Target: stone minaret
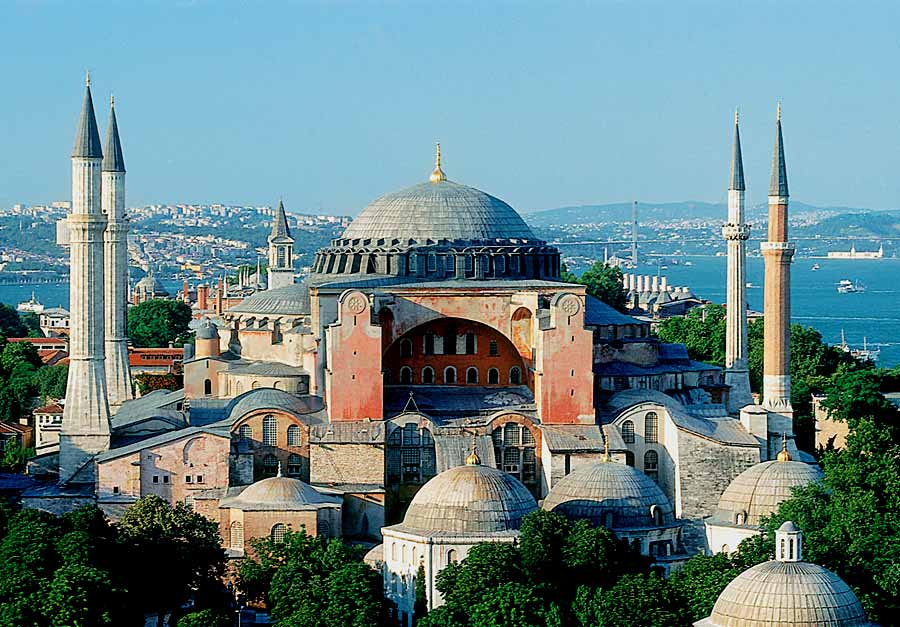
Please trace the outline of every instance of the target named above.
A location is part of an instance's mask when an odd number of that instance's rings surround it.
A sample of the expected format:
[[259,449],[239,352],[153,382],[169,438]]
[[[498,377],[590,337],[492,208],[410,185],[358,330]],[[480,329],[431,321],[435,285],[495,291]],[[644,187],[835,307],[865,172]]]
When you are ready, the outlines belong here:
[[723,227],[723,236],[727,243],[727,274],[725,383],[730,386],[728,410],[735,412],[752,403],[747,355],[746,270],[746,243],[751,229],[744,221],[745,186],[740,139],[738,114],[736,110],[735,115],[733,151],[728,192],[728,221]]
[[60,482],[64,484],[79,474],[78,480],[93,481],[94,472],[91,458],[97,453],[108,449],[110,442],[110,420],[104,364],[104,292],[103,235],[107,220],[101,209],[101,173],[102,151],[93,107],[89,75],[72,158],[72,208],[67,220],[70,251],[70,358],[66,397],[60,437]]
[[790,266],[795,250],[794,245],[788,241],[788,186],[783,144],[781,120],[781,107],[779,103],[776,120],[776,132],[768,204],[768,240],[760,245],[765,264],[765,274],[763,400],[764,408],[792,420],[790,373],[790,325],[791,313],[790,290]]
[[268,239],[268,289],[271,290],[292,285],[294,281],[293,260],[293,248],[294,240],[290,233],[283,202],[279,200],[279,205],[275,215],[272,227],[272,231]]
[[104,235],[104,253],[105,271],[104,275],[105,329],[105,365],[110,407],[113,413],[126,401],[134,397],[129,365],[126,325],[127,309],[128,265],[127,240],[128,223],[125,214],[125,167],[114,106],[114,102],[111,97],[109,123],[102,166],[102,207],[108,221]]

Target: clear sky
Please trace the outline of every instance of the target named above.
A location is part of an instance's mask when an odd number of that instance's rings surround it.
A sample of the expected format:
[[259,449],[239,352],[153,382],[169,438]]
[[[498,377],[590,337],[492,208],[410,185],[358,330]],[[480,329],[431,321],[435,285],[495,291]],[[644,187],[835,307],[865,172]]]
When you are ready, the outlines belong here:
[[212,202],[270,204],[283,194],[288,210],[354,214],[379,194],[426,180],[432,166],[434,141],[442,142],[447,176],[499,196],[523,211],[578,204],[639,200],[725,200],[733,109],[740,106],[749,201],[766,200],[776,101],[784,101],[784,132],[792,197],[808,203],[879,208],[900,208],[900,33],[900,2],[877,2],[427,2],[18,2],[0,1],[0,205],[70,198],[69,160],[87,67],[91,70],[99,123],[106,130],[108,94],[115,93],[128,173],[128,204],[159,202]]

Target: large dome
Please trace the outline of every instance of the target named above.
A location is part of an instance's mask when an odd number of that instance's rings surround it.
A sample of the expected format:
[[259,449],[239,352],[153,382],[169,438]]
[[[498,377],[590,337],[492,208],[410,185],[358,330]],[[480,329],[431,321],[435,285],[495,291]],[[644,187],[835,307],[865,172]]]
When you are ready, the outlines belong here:
[[818,565],[804,562],[769,561],[752,567],[735,578],[720,595],[709,618],[695,624],[701,627],[859,627],[871,625],[858,599],[846,583],[837,575]]
[[523,484],[510,475],[500,470],[476,464],[469,464],[451,468],[439,474],[427,482],[416,494],[409,506],[403,521],[403,527],[419,533],[452,533],[480,535],[518,530],[524,516],[538,508],[535,499]]
[[721,496],[713,521],[752,526],[759,526],[761,516],[772,514],[782,502],[790,498],[794,487],[803,486],[821,479],[823,475],[819,467],[797,461],[773,460],[757,464],[747,469],[735,478]]
[[543,509],[560,513],[572,519],[586,519],[597,525],[605,525],[614,529],[655,527],[674,523],[673,509],[666,496],[655,482],[641,471],[624,464],[608,461],[600,461],[577,469],[557,482],[542,503]]
[[367,206],[353,221],[343,235],[343,239],[399,240],[404,243],[410,240],[421,243],[428,241],[455,240],[487,241],[516,239],[535,240],[535,236],[522,218],[511,206],[499,199],[476,189],[447,180],[436,180],[384,195]]

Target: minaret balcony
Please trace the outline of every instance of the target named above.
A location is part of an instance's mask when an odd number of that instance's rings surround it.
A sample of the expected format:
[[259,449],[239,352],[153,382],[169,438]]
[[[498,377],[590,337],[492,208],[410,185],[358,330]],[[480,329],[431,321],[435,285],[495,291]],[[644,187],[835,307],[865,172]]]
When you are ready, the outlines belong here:
[[722,226],[722,233],[725,240],[748,240],[750,233],[750,225],[741,223],[741,224],[727,223]]

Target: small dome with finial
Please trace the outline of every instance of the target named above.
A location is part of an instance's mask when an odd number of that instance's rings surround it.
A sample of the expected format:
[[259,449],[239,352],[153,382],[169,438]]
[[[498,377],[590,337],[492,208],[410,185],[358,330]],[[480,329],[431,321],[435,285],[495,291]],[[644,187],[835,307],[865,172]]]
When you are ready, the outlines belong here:
[[472,446],[470,454],[467,456],[465,461],[466,465],[480,465],[481,461],[477,453],[477,440],[475,432],[473,430],[472,435]]
[[783,433],[782,448],[777,455],[776,459],[780,462],[788,462],[793,460],[790,454],[787,449],[787,444],[786,433]]
[[430,183],[435,183],[446,180],[446,176],[441,168],[441,154],[440,143],[436,143],[436,152],[435,167],[429,178]]

